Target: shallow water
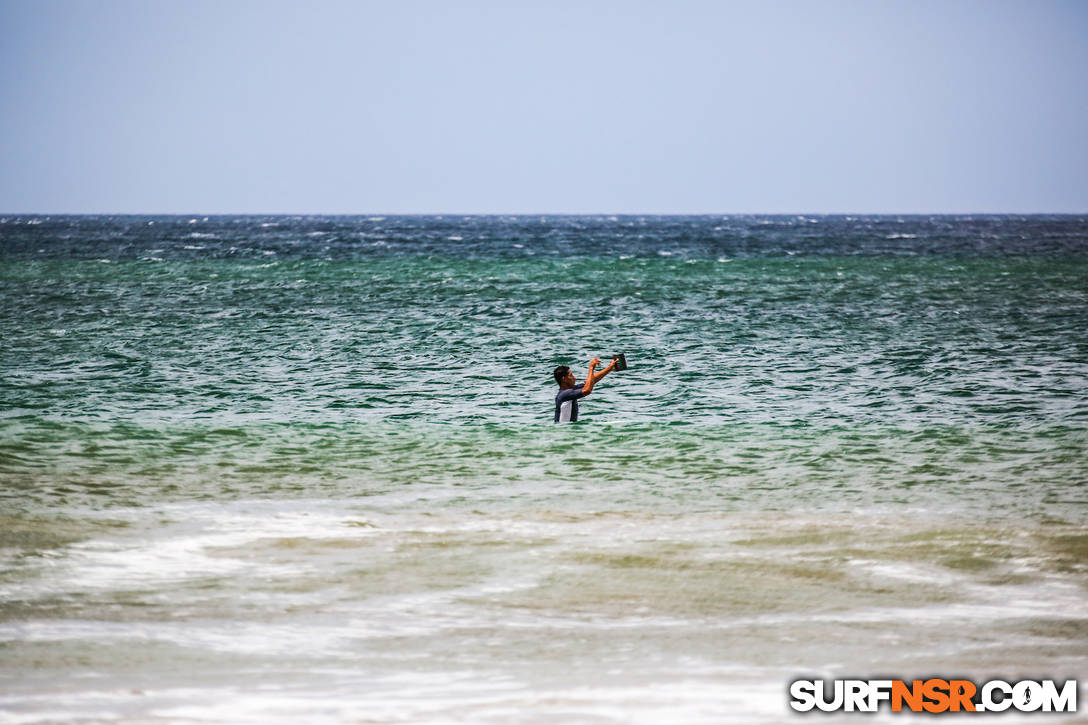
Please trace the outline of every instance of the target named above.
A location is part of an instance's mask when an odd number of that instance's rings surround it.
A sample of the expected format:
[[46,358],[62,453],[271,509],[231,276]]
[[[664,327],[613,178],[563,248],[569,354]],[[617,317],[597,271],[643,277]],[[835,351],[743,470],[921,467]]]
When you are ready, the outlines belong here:
[[[1081,217],[445,217],[10,217],[0,220],[0,721],[329,722],[775,722],[793,719],[785,690],[796,677],[1085,677],[1088,660],[1088,325],[1088,219]],[[551,368],[623,351],[632,367],[602,380],[575,425],[553,426]]]

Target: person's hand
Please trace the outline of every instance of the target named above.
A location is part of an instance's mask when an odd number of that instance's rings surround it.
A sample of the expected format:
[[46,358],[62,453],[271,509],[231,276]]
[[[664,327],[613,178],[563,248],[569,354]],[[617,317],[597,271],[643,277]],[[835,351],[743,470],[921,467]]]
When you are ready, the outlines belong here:
[[614,368],[618,363],[619,359],[618,356],[614,357],[606,368],[610,370]]
[[590,367],[592,368],[596,368],[600,363],[600,359],[596,357],[590,361]]

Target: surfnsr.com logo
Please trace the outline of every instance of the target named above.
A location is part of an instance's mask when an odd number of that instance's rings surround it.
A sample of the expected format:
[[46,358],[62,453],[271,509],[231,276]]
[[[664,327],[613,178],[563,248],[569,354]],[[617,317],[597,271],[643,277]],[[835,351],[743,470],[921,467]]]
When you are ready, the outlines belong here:
[[1059,686],[1054,680],[1023,680],[1013,683],[1000,680],[992,680],[979,684],[969,680],[931,678],[926,680],[872,679],[849,679],[826,682],[822,680],[797,680],[792,682],[789,689],[791,709],[805,713],[815,709],[823,711],[876,712],[883,703],[888,703],[892,712],[936,713],[957,712],[1000,712],[1012,709],[1022,712],[1077,712],[1077,680],[1068,680]]

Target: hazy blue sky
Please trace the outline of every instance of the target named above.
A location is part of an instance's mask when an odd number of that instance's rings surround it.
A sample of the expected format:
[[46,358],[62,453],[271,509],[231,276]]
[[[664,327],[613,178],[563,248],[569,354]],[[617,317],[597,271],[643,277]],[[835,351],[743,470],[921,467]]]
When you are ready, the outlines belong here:
[[1088,1],[798,2],[571,1],[206,2],[0,0],[0,212],[266,213],[551,212],[1088,212]]

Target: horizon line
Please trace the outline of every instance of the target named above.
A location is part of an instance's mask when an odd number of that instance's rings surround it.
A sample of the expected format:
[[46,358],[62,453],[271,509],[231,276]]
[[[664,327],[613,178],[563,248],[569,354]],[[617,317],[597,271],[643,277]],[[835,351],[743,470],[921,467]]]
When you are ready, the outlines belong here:
[[826,212],[796,211],[785,212],[737,211],[663,212],[484,212],[449,211],[405,212],[200,212],[84,212],[48,212],[44,211],[24,212],[0,211],[0,217],[55,216],[121,216],[202,217],[243,216],[355,217],[434,217],[451,216],[474,217],[529,217],[534,216],[557,217],[635,217],[642,216],[665,217],[718,216],[791,216],[808,217],[877,216],[1088,216],[1088,210],[1080,211],[944,211]]

